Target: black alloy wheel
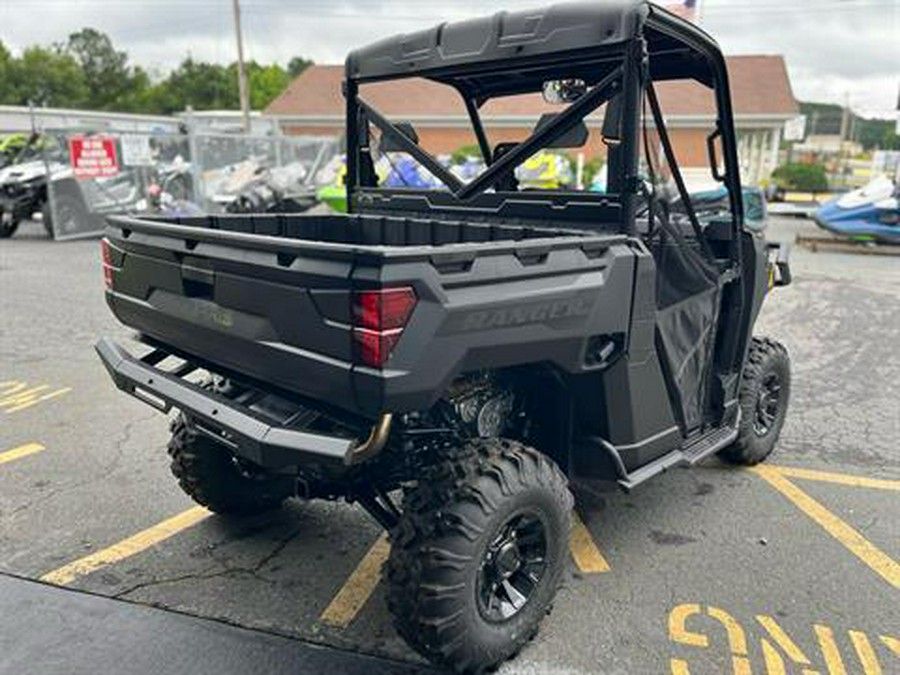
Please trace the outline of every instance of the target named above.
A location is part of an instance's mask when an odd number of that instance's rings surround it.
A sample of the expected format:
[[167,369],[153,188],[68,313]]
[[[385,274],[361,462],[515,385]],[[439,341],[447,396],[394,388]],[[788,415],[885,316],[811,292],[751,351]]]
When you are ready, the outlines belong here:
[[487,548],[479,573],[477,585],[477,597],[481,614],[486,620],[497,623],[510,619],[523,609],[540,583],[546,570],[547,540],[545,525],[536,513],[517,514],[503,526],[500,534]]

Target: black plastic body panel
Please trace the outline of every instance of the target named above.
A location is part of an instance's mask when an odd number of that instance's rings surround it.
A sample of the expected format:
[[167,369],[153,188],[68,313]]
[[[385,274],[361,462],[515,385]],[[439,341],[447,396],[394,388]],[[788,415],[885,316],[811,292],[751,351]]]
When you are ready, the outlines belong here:
[[646,15],[649,10],[644,3],[623,0],[609,3],[571,3],[515,12],[503,12],[492,16],[439,25],[428,29],[386,39],[351,52],[347,59],[348,75],[363,80],[376,80],[410,72],[439,75],[446,68],[467,66],[482,72],[499,62],[518,61],[523,65],[551,55],[558,59],[560,53],[620,44],[634,36],[639,25],[638,17]]
[[[218,218],[218,229],[154,220],[111,218],[107,233],[117,265],[107,303],[122,322],[157,341],[227,369],[369,418],[384,412],[401,412],[428,409],[459,373],[546,362],[572,375],[591,371],[585,360],[586,344],[593,335],[629,334],[637,244],[622,236],[444,221],[431,224],[399,218],[377,218],[382,235],[394,228],[407,234],[394,245],[346,243],[334,240],[363,238],[353,228],[364,216],[346,216],[343,231],[338,217],[328,217],[330,242],[229,231],[235,221]],[[419,300],[385,369],[377,370],[354,364],[348,310],[353,289],[412,285]],[[253,230],[310,231],[322,225],[317,216],[271,216],[250,218]],[[408,244],[423,239],[417,227],[456,243],[438,245]]]

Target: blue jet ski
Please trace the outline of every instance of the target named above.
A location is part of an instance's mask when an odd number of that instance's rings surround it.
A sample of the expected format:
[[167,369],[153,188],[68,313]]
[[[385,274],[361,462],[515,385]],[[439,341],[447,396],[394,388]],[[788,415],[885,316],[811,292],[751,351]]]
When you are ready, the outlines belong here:
[[900,189],[889,179],[881,175],[863,188],[848,193],[837,199],[826,203],[818,209],[814,215],[815,222],[824,229],[836,234],[856,240],[900,244]]

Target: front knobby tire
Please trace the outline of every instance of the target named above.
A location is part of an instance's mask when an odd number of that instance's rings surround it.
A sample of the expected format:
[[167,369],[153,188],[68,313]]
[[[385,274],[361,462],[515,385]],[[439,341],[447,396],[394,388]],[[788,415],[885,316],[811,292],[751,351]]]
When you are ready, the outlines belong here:
[[766,459],[774,449],[786,416],[789,402],[791,381],[790,360],[786,348],[780,343],[768,338],[753,338],[742,377],[739,398],[741,414],[738,436],[734,443],[720,452],[722,458],[731,463],[745,465],[755,465]]
[[568,541],[573,500],[564,475],[548,457],[520,443],[499,439],[480,439],[446,452],[440,460],[429,466],[415,487],[405,495],[402,519],[391,533],[391,552],[386,568],[389,608],[397,631],[412,647],[431,661],[464,673],[480,673],[515,655],[535,634],[542,619],[549,612],[568,558]]
[[182,490],[196,502],[219,514],[238,515],[254,515],[278,508],[293,492],[293,485],[290,477],[275,475],[266,472],[261,468],[238,459],[227,448],[195,430],[184,415],[180,414],[172,424],[172,435],[167,449],[171,459],[170,467]]
[[4,239],[12,237],[18,229],[19,222],[12,213],[7,215],[0,207],[0,239]]

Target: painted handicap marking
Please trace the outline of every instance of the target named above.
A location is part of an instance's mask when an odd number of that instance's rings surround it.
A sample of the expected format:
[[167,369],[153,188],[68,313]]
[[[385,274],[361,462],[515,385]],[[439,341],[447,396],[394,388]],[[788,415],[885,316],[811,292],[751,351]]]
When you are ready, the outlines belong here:
[[71,391],[71,387],[57,387],[47,384],[29,384],[23,381],[11,380],[0,382],[0,410],[5,410],[6,415],[24,410],[38,404],[66,394]]
[[[833,628],[817,622],[803,637],[812,637],[819,651],[807,653],[771,615],[756,615],[748,630],[729,612],[715,606],[702,606],[698,603],[686,603],[673,607],[668,617],[668,634],[671,642],[682,647],[709,649],[714,640],[709,634],[720,634],[724,628],[725,640],[723,646],[727,646],[732,672],[736,675],[750,675],[752,671],[765,672],[769,675],[785,675],[788,671],[786,663],[793,665],[791,672],[800,672],[804,675],[846,675],[858,672],[868,675],[881,675],[887,672],[896,672],[900,665],[900,638],[888,635],[878,635],[876,640],[860,630],[847,630],[852,652],[841,652]],[[671,675],[690,675],[689,661],[680,655],[670,659]],[[700,631],[703,626],[710,627],[717,624],[715,631]],[[753,663],[763,667],[754,669]],[[884,665],[889,664],[889,670],[885,670]],[[858,663],[862,670],[855,668]]]
[[6,451],[0,452],[0,464],[3,464],[29,456],[45,450],[44,446],[38,443],[29,443]]
[[765,465],[759,465],[749,469],[778,491],[883,579],[896,589],[900,590],[900,564],[869,541],[855,529],[838,517],[796,485],[790,478],[821,481],[852,486],[894,491],[900,491],[900,481],[875,479],[794,468]]

